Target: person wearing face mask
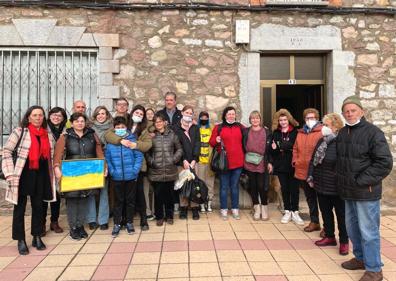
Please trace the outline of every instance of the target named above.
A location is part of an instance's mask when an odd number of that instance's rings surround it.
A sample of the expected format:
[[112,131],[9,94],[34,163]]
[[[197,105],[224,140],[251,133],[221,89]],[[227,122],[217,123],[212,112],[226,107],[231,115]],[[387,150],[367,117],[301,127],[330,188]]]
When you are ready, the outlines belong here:
[[212,201],[214,194],[214,188],[215,174],[211,171],[210,166],[210,162],[211,148],[209,142],[212,133],[212,129],[210,125],[209,113],[205,111],[201,111],[199,115],[198,124],[200,135],[201,146],[200,149],[199,161],[196,166],[196,171],[199,178],[203,180],[206,184],[208,188],[208,201],[207,205],[201,203],[201,212],[212,212]]
[[364,111],[358,96],[350,96],[343,101],[342,114],[346,121],[346,126],[340,129],[336,141],[337,153],[336,172],[338,192],[341,198],[345,200],[345,218],[348,235],[353,245],[353,252],[354,256],[351,260],[341,263],[342,267],[348,270],[366,270],[360,281],[376,281],[383,280],[380,242],[380,201],[382,194],[382,180],[392,171],[393,159],[389,146],[383,132],[377,127],[366,120],[364,116]]
[[339,233],[339,240],[340,244],[339,251],[340,255],[348,255],[349,247],[348,237],[345,224],[345,202],[340,197],[337,190],[336,175],[335,171],[337,158],[336,151],[336,139],[338,132],[343,126],[343,122],[340,115],[333,113],[323,116],[323,123],[322,132],[323,138],[317,144],[310,162],[307,183],[316,190],[325,230],[325,237],[315,242],[316,246],[336,246],[337,244],[334,233],[335,228],[333,210],[334,209],[336,214]]
[[217,144],[223,143],[227,153],[228,169],[227,171],[220,174],[220,215],[223,220],[228,220],[228,204],[227,206],[228,191],[231,190],[232,215],[234,219],[238,220],[240,219],[239,212],[239,180],[244,163],[243,138],[242,130],[245,127],[238,122],[236,122],[236,109],[230,106],[223,109],[222,119],[222,123],[214,127],[209,143],[213,147],[218,147],[215,149],[221,149]]
[[[293,150],[292,165],[295,169],[294,177],[298,179],[303,188],[309,208],[311,222],[304,229],[305,232],[319,231],[321,228],[319,222],[319,215],[317,197],[316,191],[308,185],[306,181],[308,177],[308,170],[312,155],[316,145],[322,137],[322,126],[319,120],[319,111],[313,108],[308,108],[304,110],[303,115],[305,122],[303,128],[298,130],[297,138],[293,146]],[[297,223],[303,225],[303,220]],[[321,236],[325,235],[321,232]]]
[[[126,230],[128,234],[133,234],[135,231],[133,224],[133,217],[135,210],[135,206],[137,190],[137,180],[143,161],[143,155],[140,151],[126,147],[120,144],[108,144],[105,154],[108,169],[114,183],[115,198],[114,215],[114,225],[112,233],[112,237],[117,237],[121,229],[122,211],[125,205]],[[135,135],[126,128],[127,123],[124,117],[116,117],[114,120],[114,133],[119,137],[133,142],[137,141]]]
[[[95,195],[88,198],[88,204],[87,217],[86,219],[91,230],[96,229],[99,223],[100,230],[108,230],[109,210],[108,185],[108,181],[106,180],[104,188],[100,189],[98,213],[97,214],[96,201]],[[106,142],[104,136],[105,132],[112,127],[112,117],[110,113],[105,106],[97,106],[92,114],[91,123],[91,127],[99,138],[104,151],[106,147]],[[98,220],[98,224],[96,222]]]
[[[199,129],[197,125],[193,124],[193,118],[194,112],[192,106],[186,105],[182,110],[182,117],[179,124],[174,126],[174,130],[180,141],[183,149],[182,166],[183,169],[195,169],[196,164],[199,162],[199,158],[201,146],[200,139],[200,134]],[[192,216],[193,220],[199,220],[199,205],[193,202],[189,202],[188,198],[180,196],[180,206],[179,219],[187,219],[187,209],[190,204],[192,211]]]
[[[149,132],[152,126],[152,123],[147,121],[146,116],[145,108],[141,105],[135,105],[130,113],[131,117],[132,115],[130,124],[131,126],[130,132],[135,135],[136,139],[137,140],[133,141],[119,137],[112,130],[106,131],[105,138],[108,143],[116,144],[120,144],[131,149],[135,149],[141,151],[139,152],[145,153],[151,148],[152,144],[152,139]],[[147,169],[147,165],[144,159],[137,181],[136,202],[136,209],[139,213],[141,218],[140,223],[141,228],[144,232],[150,228],[147,222],[146,205],[144,190],[144,183],[143,179],[146,175]]]

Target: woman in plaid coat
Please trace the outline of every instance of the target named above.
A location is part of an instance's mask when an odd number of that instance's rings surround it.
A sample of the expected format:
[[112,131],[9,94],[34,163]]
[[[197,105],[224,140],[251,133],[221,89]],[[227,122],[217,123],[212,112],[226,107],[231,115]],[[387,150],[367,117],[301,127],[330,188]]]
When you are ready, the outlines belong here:
[[[33,237],[32,246],[37,248],[37,250],[43,250],[47,248],[40,237],[42,230],[43,221],[42,208],[43,201],[52,202],[56,200],[55,184],[52,169],[53,142],[53,138],[51,133],[47,131],[47,124],[43,108],[39,106],[32,106],[26,112],[21,122],[21,126],[14,129],[3,149],[3,154],[2,169],[9,185],[6,194],[6,200],[14,204],[12,231],[12,238],[18,241],[18,250],[21,255],[25,255],[29,253],[25,240],[25,234],[24,219],[27,200],[27,196],[30,196],[32,210],[31,223],[31,234]],[[16,160],[13,153],[16,149]]]

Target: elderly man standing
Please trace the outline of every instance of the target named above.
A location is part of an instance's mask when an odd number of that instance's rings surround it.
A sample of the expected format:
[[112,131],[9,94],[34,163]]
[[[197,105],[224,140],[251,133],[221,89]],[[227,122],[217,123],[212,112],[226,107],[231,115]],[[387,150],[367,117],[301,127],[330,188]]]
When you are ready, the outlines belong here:
[[[77,100],[73,102],[73,104],[72,113],[76,113],[76,112],[84,114],[86,114],[86,108],[87,110],[86,103],[82,100]],[[67,129],[71,128],[71,124],[70,120],[67,120],[67,121],[66,125],[65,125]]]
[[176,94],[173,92],[167,92],[165,95],[165,107],[161,110],[158,112],[166,116],[168,124],[170,128],[174,128],[177,124],[179,124],[182,117],[181,111],[176,107]]
[[337,139],[337,180],[340,197],[345,200],[345,212],[347,232],[353,244],[353,253],[355,257],[348,261],[342,263],[342,267],[349,270],[365,269],[366,270],[360,281],[372,281],[383,280],[381,256],[380,251],[380,202],[382,191],[382,180],[391,172],[393,161],[391,153],[383,132],[365,119],[363,108],[357,96],[350,96],[343,101],[342,112],[347,124],[340,130]]

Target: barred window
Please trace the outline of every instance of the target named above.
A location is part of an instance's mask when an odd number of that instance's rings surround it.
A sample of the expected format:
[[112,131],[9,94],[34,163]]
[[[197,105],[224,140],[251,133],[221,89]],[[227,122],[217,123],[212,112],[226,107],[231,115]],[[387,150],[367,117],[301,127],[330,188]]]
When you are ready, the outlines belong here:
[[17,127],[27,108],[33,105],[41,105],[47,113],[50,108],[57,106],[64,107],[69,114],[74,100],[84,100],[87,104],[87,113],[89,116],[91,112],[98,104],[98,74],[97,49],[60,49],[26,48],[12,49],[14,48],[0,48],[0,128],[2,137],[0,140],[2,146],[13,129]]

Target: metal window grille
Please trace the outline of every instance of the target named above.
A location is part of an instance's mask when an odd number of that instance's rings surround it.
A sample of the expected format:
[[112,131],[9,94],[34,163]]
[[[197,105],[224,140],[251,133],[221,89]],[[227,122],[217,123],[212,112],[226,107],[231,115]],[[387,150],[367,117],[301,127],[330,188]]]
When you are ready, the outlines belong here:
[[98,105],[98,72],[97,49],[58,49],[24,48],[15,49],[9,48],[0,48],[0,132],[2,136],[0,145],[3,146],[9,134],[19,123],[28,107],[35,105],[39,105],[43,107],[47,113],[50,108],[57,106],[64,107],[69,114],[74,100],[84,100],[87,104],[87,114],[90,115],[92,109]]

